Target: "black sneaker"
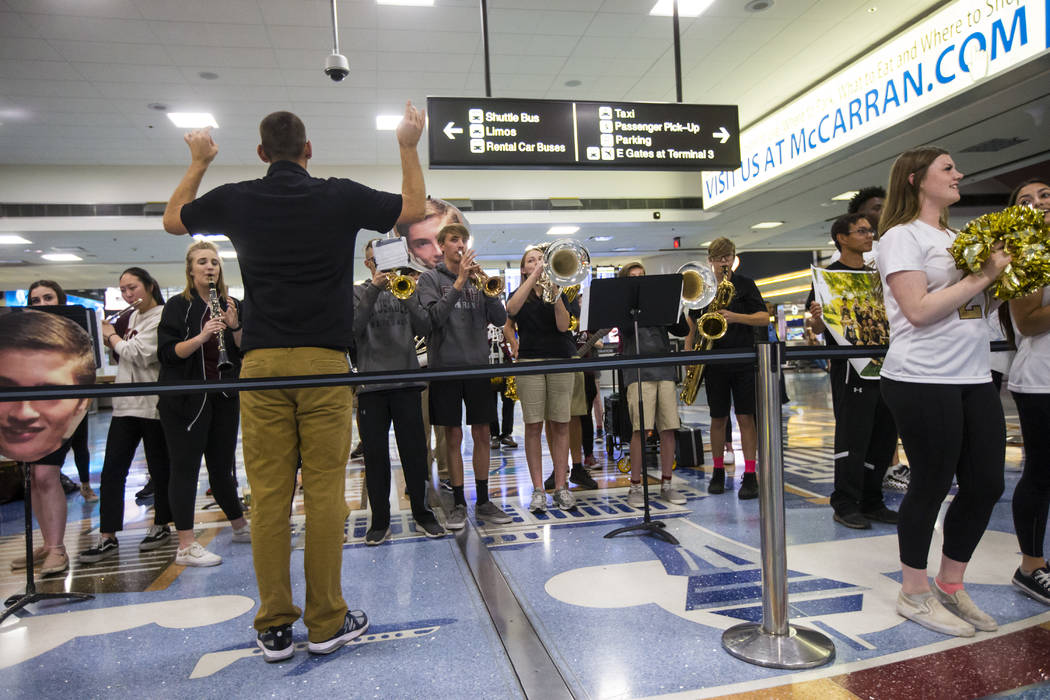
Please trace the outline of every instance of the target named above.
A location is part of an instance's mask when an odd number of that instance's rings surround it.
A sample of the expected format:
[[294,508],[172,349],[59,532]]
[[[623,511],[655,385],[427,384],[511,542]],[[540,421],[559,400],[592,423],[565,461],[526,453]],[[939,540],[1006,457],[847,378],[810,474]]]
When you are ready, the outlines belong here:
[[850,512],[840,513],[836,512],[833,517],[835,521],[847,527],[854,529],[871,529],[871,522],[859,512]]
[[500,441],[501,445],[510,448],[516,448],[518,445],[511,435],[501,436]]
[[725,472],[724,468],[713,468],[712,475],[708,487],[708,494],[715,494],[715,495],[724,493],[725,489]]
[[451,493],[454,491],[453,487],[451,483],[450,479],[439,479],[439,485],[440,489]]
[[141,542],[139,546],[139,551],[150,551],[158,548],[170,539],[171,533],[170,527],[166,524],[162,525],[154,525],[149,528],[145,537]]
[[416,526],[427,538],[440,538],[446,535],[447,531],[436,520],[422,522],[416,520]]
[[390,537],[390,531],[389,527],[381,529],[372,528],[367,531],[364,540],[365,544],[371,546],[379,545]]
[[1028,596],[1050,606],[1050,565],[1035,570],[1030,574],[1024,574],[1019,567],[1013,575],[1012,583]]
[[308,651],[313,654],[328,654],[334,652],[366,631],[368,627],[368,617],[362,610],[349,610],[346,614],[343,625],[334,636],[322,642],[308,644]]
[[257,634],[257,644],[262,651],[266,662],[273,663],[293,657],[294,649],[291,624],[269,627],[266,631]]
[[555,489],[555,477],[553,471],[550,476],[544,481],[544,489],[549,491]]
[[358,442],[356,446],[352,450],[350,454],[350,459],[353,460],[361,459],[363,456],[363,442]]
[[757,474],[754,472],[750,472],[743,475],[741,486],[738,492],[738,499],[743,500],[754,499],[758,497],[758,493]]
[[82,563],[96,563],[112,556],[114,556],[118,553],[119,545],[116,538],[104,538],[100,536],[95,546],[89,549],[82,551],[78,556],[78,561]]
[[154,495],[154,488],[153,483],[151,478],[147,480],[147,481],[143,488],[137,492],[136,491],[135,498],[138,499],[143,499],[151,497]]
[[890,509],[884,505],[879,509],[871,511],[862,511],[862,516],[870,521],[896,525],[899,520],[898,512]]
[[581,465],[574,465],[569,476],[569,481],[587,489],[597,489],[599,484],[592,478],[587,470]]

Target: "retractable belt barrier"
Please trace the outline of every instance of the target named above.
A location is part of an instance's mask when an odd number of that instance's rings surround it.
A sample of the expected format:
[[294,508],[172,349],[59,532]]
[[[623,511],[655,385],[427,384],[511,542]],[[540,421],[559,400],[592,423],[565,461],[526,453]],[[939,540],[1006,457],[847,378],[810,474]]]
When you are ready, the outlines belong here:
[[[888,346],[837,347],[809,346],[786,347],[783,343],[760,342],[755,349],[695,351],[643,356],[618,356],[614,359],[569,359],[526,363],[362,373],[226,380],[201,383],[127,383],[110,385],[34,387],[6,387],[0,390],[0,401],[28,401],[67,398],[92,398],[155,394],[171,394],[318,387],[383,383],[409,380],[420,381],[585,371],[678,365],[755,362],[758,447],[759,463],[763,465],[763,478],[759,480],[763,608],[762,622],[738,624],[724,632],[721,643],[728,653],[747,662],[768,667],[798,669],[822,665],[835,659],[833,640],[818,631],[788,624],[788,608],[782,437],[779,404],[779,386],[782,361],[883,357]],[[1012,349],[1007,342],[991,342],[993,352]]]

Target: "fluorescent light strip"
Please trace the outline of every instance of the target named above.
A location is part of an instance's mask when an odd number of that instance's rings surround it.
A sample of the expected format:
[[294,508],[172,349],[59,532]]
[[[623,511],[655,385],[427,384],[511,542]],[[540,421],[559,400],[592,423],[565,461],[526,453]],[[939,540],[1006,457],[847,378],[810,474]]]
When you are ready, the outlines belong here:
[[236,251],[232,250],[220,250],[219,253],[220,257],[228,259],[237,257]]
[[756,286],[761,286],[779,283],[808,277],[811,273],[811,271],[807,269],[762,279],[755,281]]
[[785,223],[782,221],[768,221],[766,222],[760,222],[755,224],[750,227],[753,230],[766,229],[770,229],[778,227],[783,225]]
[[545,235],[570,235],[579,231],[580,226],[551,226]]
[[831,201],[850,201],[855,195],[859,194],[859,190],[850,190],[852,191],[847,191],[833,197]]
[[810,290],[810,285],[802,285],[800,286],[792,287],[770,292],[765,292],[761,295],[765,299],[799,293]]
[[66,262],[81,261],[83,258],[71,253],[49,253],[41,255],[42,259],[54,262]]
[[402,119],[402,115],[376,115],[376,130],[381,131],[386,131],[395,130]]
[[218,128],[218,125],[213,115],[209,113],[186,113],[168,112],[167,116],[177,128],[200,128],[209,127]]
[[376,0],[378,5],[403,6],[434,6],[434,0]]
[[197,240],[215,242],[225,241],[229,241],[229,239],[226,235],[222,234],[194,234],[193,238]]
[[[713,2],[713,0],[679,0],[678,5],[678,13],[680,17],[696,17],[703,13]],[[669,17],[673,15],[673,7],[672,0],[658,0],[648,14],[658,16],[667,16]]]
[[32,242],[17,234],[0,234],[0,244],[28,244]]

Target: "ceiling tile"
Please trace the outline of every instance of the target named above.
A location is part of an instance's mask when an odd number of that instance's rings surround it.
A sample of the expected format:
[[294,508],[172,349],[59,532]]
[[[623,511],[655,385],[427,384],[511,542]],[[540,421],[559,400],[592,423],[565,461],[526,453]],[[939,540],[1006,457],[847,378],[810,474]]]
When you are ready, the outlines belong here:
[[27,14],[24,18],[36,28],[44,39],[53,40],[136,43],[154,43],[156,38],[146,21],[109,18],[85,17],[66,15]]
[[59,51],[62,57],[71,62],[82,61],[104,63],[121,63],[139,65],[169,65],[170,59],[163,47],[156,44],[117,43],[53,40],[48,43]]

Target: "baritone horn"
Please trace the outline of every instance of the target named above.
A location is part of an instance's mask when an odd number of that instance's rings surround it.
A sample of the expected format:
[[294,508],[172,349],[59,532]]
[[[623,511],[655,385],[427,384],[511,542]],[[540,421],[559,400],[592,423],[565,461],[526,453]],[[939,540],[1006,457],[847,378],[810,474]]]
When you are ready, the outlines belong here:
[[589,251],[577,241],[570,238],[541,246],[544,251],[543,271],[541,278],[542,298],[544,302],[552,303],[556,300],[555,289],[560,288],[569,288],[580,284],[587,279],[590,273],[590,260]]

